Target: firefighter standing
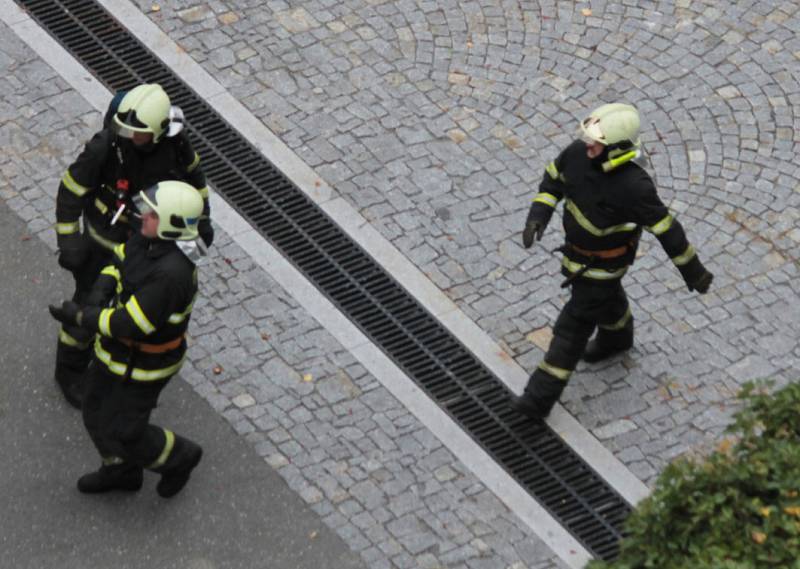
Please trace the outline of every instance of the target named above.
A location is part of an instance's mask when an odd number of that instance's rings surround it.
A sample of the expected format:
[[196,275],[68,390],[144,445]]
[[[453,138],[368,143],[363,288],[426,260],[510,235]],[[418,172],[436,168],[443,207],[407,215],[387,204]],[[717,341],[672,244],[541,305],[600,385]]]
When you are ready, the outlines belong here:
[[[126,241],[134,229],[131,224],[136,220],[129,215],[131,199],[140,191],[162,180],[179,180],[189,182],[203,198],[204,204],[199,231],[207,247],[213,241],[213,231],[209,218],[208,191],[199,158],[183,129],[181,109],[172,106],[166,92],[158,84],[144,84],[117,96],[109,109],[103,130],[94,135],[77,159],[66,171],[58,188],[56,212],[56,225],[60,265],[72,273],[75,281],[74,301],[83,304],[99,272],[109,261],[114,247]],[[70,404],[80,408],[81,382],[90,358],[91,338],[85,331],[66,325],[59,332],[56,359],[55,379]],[[81,216],[83,220],[83,233],[80,228]]]
[[137,209],[141,212],[141,230],[124,244],[115,247],[111,263],[103,269],[88,297],[95,305],[82,305],[73,301],[64,301],[60,307],[49,306],[53,317],[67,326],[84,330],[96,337],[93,360],[87,372],[87,384],[83,402],[83,421],[102,458],[102,468],[79,479],[77,488],[83,493],[98,493],[113,490],[140,490],[144,467],[162,475],[156,491],[163,497],[171,497],[182,489],[203,454],[200,446],[166,429],[149,424],[149,418],[161,391],[181,366],[186,352],[185,334],[197,292],[197,269],[174,241],[196,239],[204,204],[197,190],[184,182],[166,180],[142,192],[135,199]]
[[[682,227],[660,200],[650,176],[633,160],[639,156],[639,114],[633,106],[618,103],[604,105],[597,109],[581,124],[584,139],[573,142],[548,166],[530,209],[523,235],[523,245],[528,248],[541,237],[559,201],[565,200],[563,219],[566,241],[560,250],[563,254],[562,273],[566,278],[562,286],[572,286],[571,295],[553,327],[553,338],[545,357],[531,376],[522,396],[514,398],[513,405],[518,411],[534,419],[544,419],[558,400],[580,358],[594,363],[633,346],[633,319],[621,279],[634,260],[642,227],[654,234],[683,277],[690,291],[706,293],[714,277],[701,263],[694,249],[688,242]],[[596,327],[598,331],[595,340],[588,341]]]

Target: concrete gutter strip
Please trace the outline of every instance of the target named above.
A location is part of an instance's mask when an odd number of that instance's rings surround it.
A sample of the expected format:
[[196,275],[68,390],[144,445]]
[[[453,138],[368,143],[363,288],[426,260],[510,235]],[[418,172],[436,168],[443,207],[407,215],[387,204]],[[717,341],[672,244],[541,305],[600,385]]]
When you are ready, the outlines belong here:
[[[357,242],[368,252],[515,392],[521,392],[528,375],[418,269],[276,137],[134,6],[126,0],[98,0],[148,46],[157,46],[156,53],[193,89],[208,100],[219,114],[253,143]],[[432,401],[347,318],[296,269],[216,193],[211,196],[215,223],[227,233],[346,348],[401,402],[424,424],[557,554],[571,567],[580,568],[592,557],[583,547]],[[93,106],[102,112],[107,106],[111,93],[11,0],[0,0],[0,17],[27,44]],[[548,422],[582,457],[628,501],[635,503],[649,493],[648,488],[559,405]]]
[[[290,149],[220,85],[196,62],[178,46],[129,0],[97,0],[145,44],[162,48],[156,53],[197,93],[212,93],[209,101],[218,113],[253,144],[305,193],[327,213],[345,232],[377,261],[428,310],[440,319],[447,328],[515,393],[521,393],[529,375],[507,353],[470,319],[428,278],[373,227]],[[614,489],[630,503],[635,504],[649,494],[649,488],[558,404],[548,422]]]

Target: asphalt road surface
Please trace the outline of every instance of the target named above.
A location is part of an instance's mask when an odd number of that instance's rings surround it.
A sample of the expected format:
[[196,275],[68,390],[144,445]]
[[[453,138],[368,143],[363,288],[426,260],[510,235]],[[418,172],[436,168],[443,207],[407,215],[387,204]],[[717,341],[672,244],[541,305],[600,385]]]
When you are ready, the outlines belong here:
[[204,446],[205,456],[182,493],[168,501],[155,494],[156,475],[145,472],[145,486],[136,494],[80,495],[75,486],[78,476],[98,468],[101,462],[84,430],[79,412],[64,403],[52,377],[57,327],[45,307],[68,296],[70,277],[58,267],[55,257],[40,239],[27,237],[24,223],[0,200],[0,332],[2,376],[0,386],[0,568],[13,569],[129,569],[257,569],[347,569],[365,566],[358,556],[351,551],[222,418],[179,377],[172,380],[153,415],[154,422],[189,436]]

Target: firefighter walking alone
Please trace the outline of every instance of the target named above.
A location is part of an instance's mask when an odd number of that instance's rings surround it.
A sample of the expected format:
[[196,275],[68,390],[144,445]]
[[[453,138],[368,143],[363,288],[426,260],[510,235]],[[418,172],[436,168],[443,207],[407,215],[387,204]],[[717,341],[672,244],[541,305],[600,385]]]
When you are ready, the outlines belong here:
[[[75,283],[74,302],[84,303],[100,271],[108,262],[115,247],[125,242],[136,229],[136,218],[131,215],[131,200],[142,190],[162,180],[178,180],[190,183],[204,200],[204,206],[198,230],[207,247],[213,241],[213,231],[209,218],[208,191],[199,156],[193,149],[183,126],[183,115],[179,108],[172,106],[166,93],[158,84],[145,84],[117,96],[108,111],[103,129],[94,135],[77,159],[65,172],[58,188],[56,210],[56,226],[60,265],[72,273]],[[56,358],[55,378],[68,402],[76,407],[80,407],[82,380],[91,356],[92,337],[79,328],[66,325],[59,330]],[[83,232],[79,224],[83,218]]]
[[[514,397],[513,405],[516,410],[535,420],[544,420],[558,400],[579,360],[597,362],[632,347],[634,338],[634,321],[621,280],[635,258],[639,240],[643,228],[654,234],[684,279],[690,291],[707,292],[714,276],[702,264],[679,222],[671,215],[658,196],[652,178],[634,161],[639,155],[639,113],[632,105],[616,103],[601,106],[581,123],[582,139],[574,141],[548,166],[529,211],[523,235],[523,245],[528,249],[541,238],[558,202],[564,201],[563,223],[566,241],[561,248],[563,287],[571,286],[571,297],[562,310],[553,328],[553,338],[545,356],[531,376],[522,396]],[[588,341],[596,328],[597,334],[593,341]]]
[[148,423],[161,391],[182,366],[186,350],[185,335],[197,293],[197,269],[178,246],[175,240],[195,240],[198,236],[198,226],[204,207],[200,194],[190,184],[166,180],[138,194],[135,205],[141,216],[141,230],[124,244],[115,247],[111,263],[103,269],[88,297],[89,305],[83,305],[70,300],[49,308],[54,318],[66,326],[85,331],[94,338],[94,357],[87,373],[87,382],[83,405],[83,420],[89,434],[102,458],[102,468],[79,479],[77,488],[83,493],[98,493],[113,490],[137,491],[141,486],[145,467],[162,475],[156,491],[163,497],[171,497],[183,488],[202,455],[200,446],[166,429]]

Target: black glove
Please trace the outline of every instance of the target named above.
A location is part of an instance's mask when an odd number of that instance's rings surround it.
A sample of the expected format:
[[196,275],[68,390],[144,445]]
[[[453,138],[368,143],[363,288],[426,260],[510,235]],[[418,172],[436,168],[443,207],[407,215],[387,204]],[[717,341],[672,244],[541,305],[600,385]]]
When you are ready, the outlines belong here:
[[73,301],[69,300],[67,301],[63,301],[61,307],[49,305],[48,308],[53,318],[62,323],[69,326],[75,326],[80,327],[82,323],[82,319],[83,313],[81,307]]
[[206,247],[206,248],[210,248],[213,242],[214,236],[214,231],[213,227],[209,218],[203,218],[199,221],[198,228],[198,232]]
[[713,274],[706,269],[700,261],[696,254],[689,262],[678,267],[688,287],[689,291],[696,291],[702,295],[707,292],[713,279]]
[[88,245],[81,239],[77,239],[74,243],[70,243],[69,246],[62,246],[59,250],[58,262],[61,267],[69,271],[74,272],[79,271],[84,265],[88,258],[89,252]]
[[528,220],[523,233],[523,244],[525,248],[530,248],[535,241],[541,240],[543,234],[545,229],[545,224],[540,221],[532,220]]
[[705,294],[708,290],[713,280],[713,274],[704,268],[702,274],[697,278],[691,281],[692,282],[687,281],[687,286],[690,291],[696,291],[701,294]]

